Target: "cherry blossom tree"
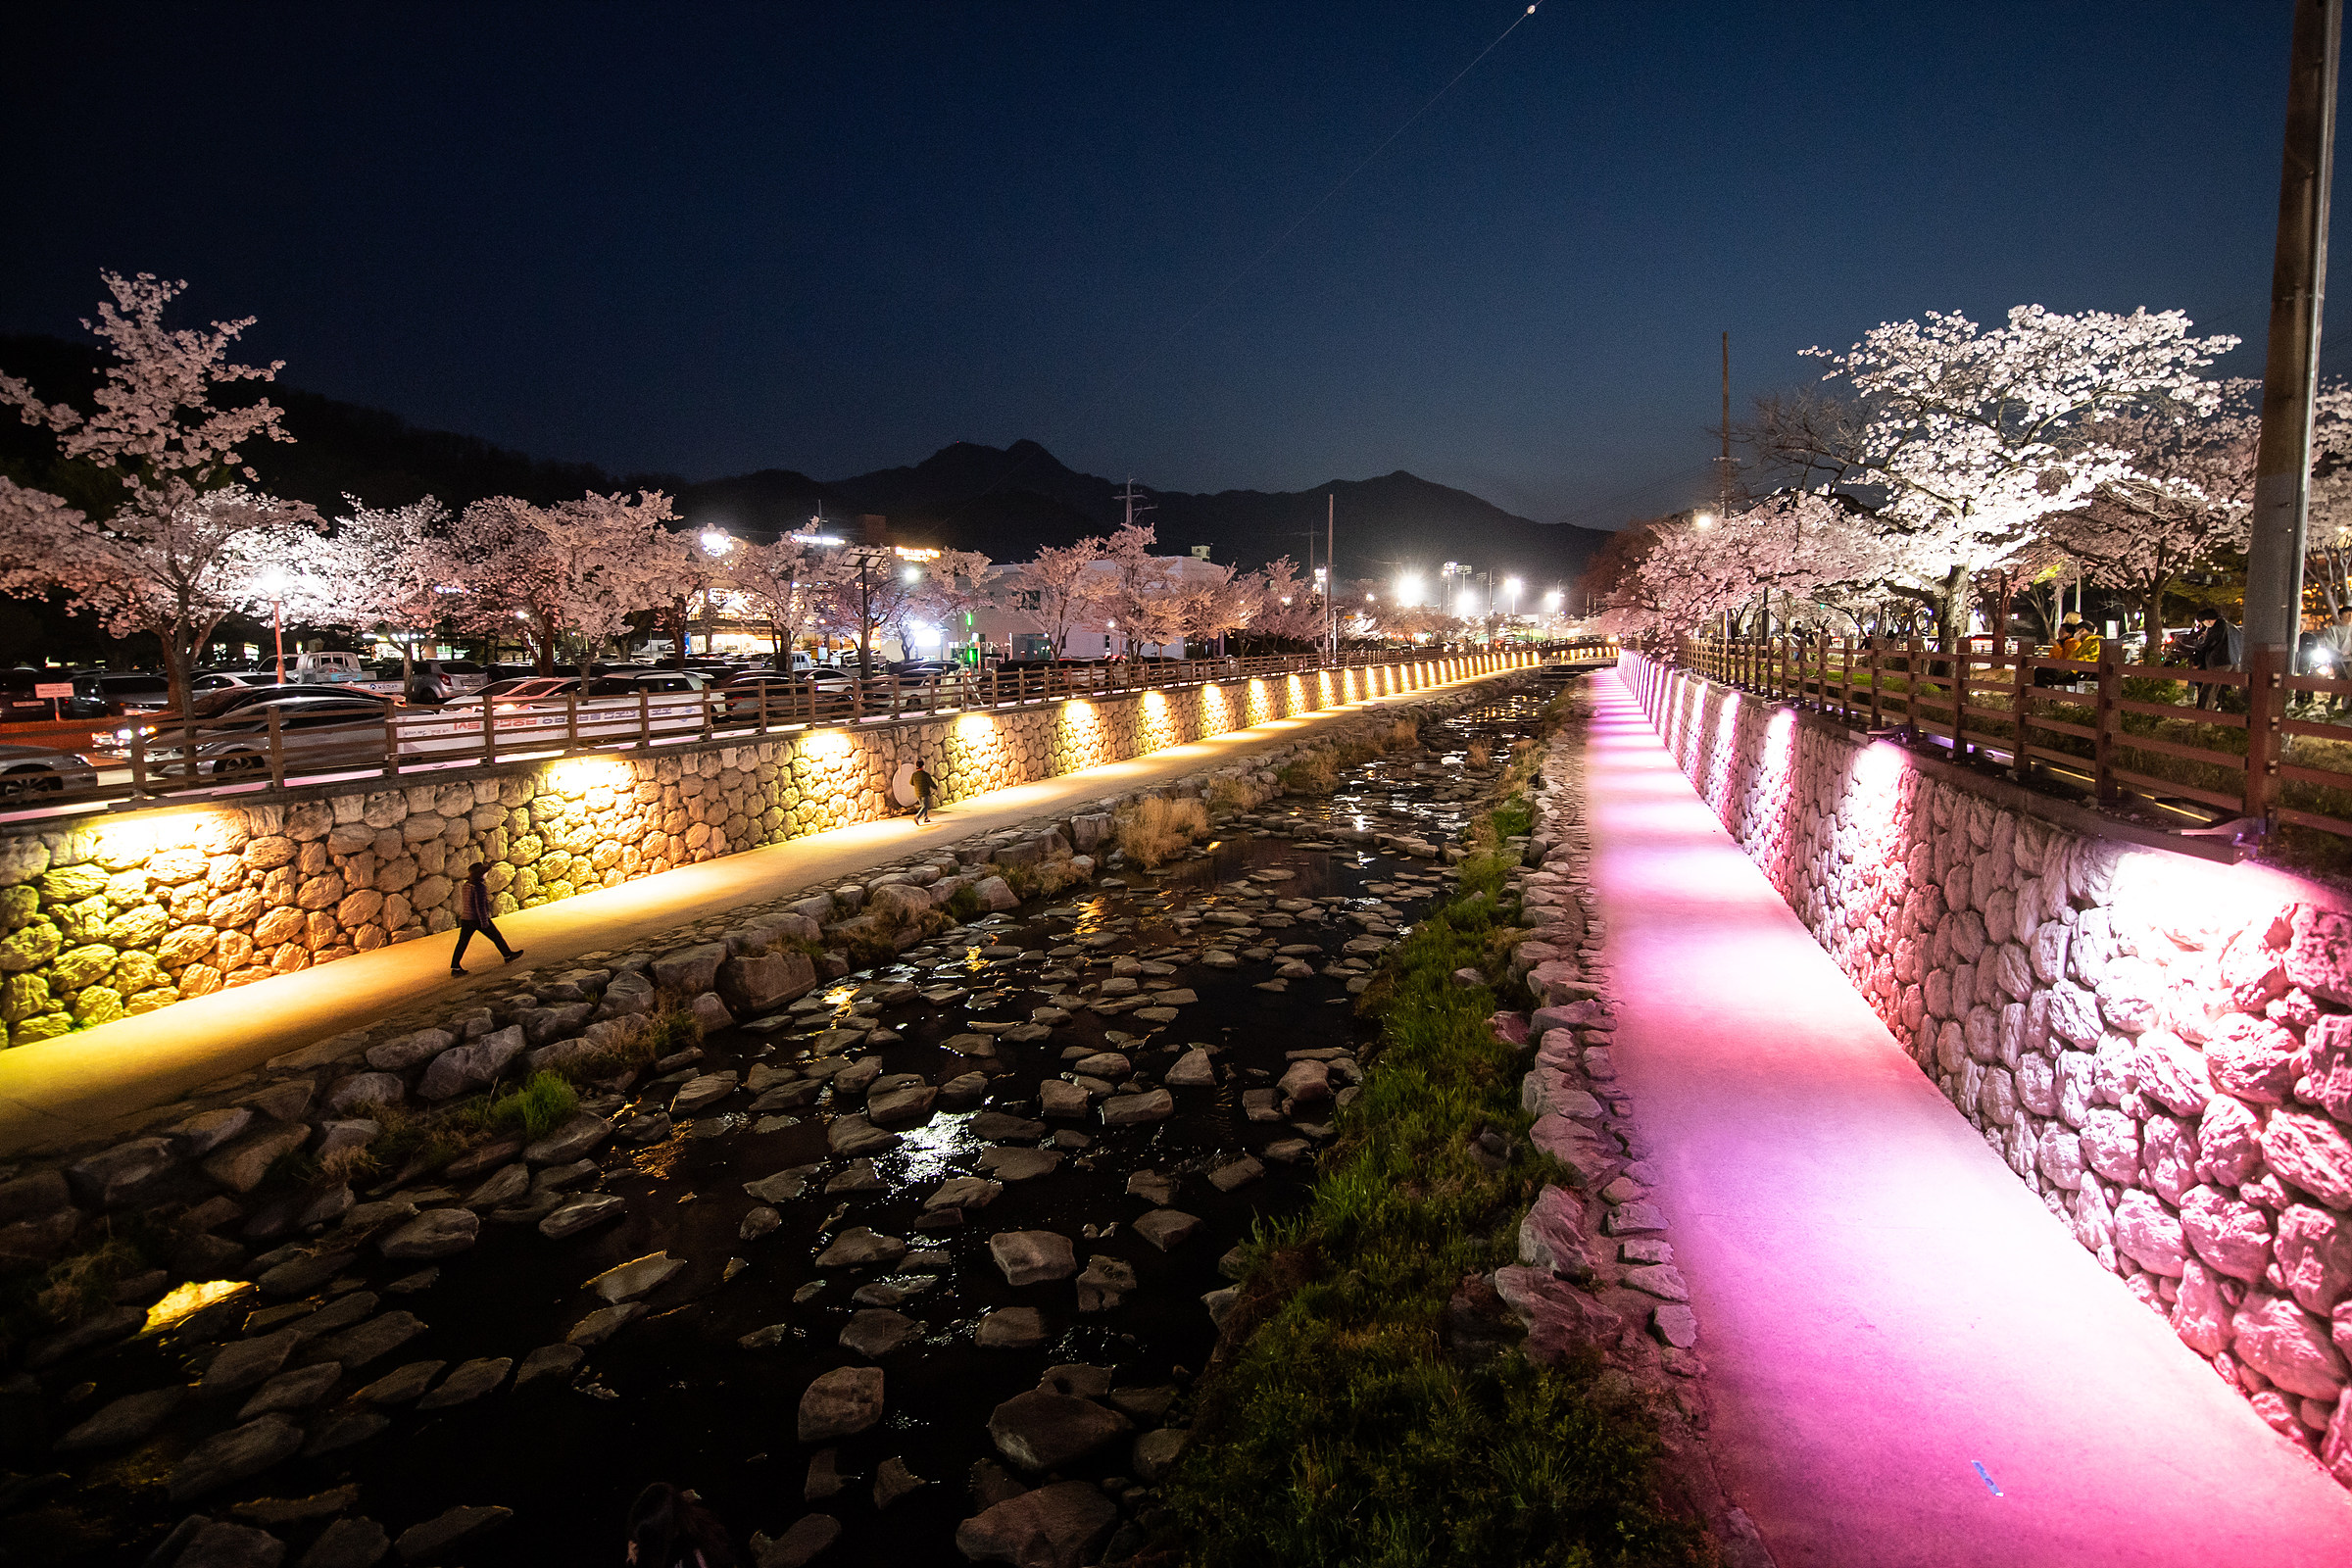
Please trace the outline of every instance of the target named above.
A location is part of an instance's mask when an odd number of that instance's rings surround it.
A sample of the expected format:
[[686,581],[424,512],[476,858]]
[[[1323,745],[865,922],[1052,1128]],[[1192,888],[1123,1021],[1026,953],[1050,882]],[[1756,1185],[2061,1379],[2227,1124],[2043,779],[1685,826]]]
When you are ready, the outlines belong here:
[[1106,541],[1100,536],[1085,536],[1064,547],[1043,546],[1033,560],[1018,566],[1004,584],[1006,607],[1022,616],[1036,631],[1048,637],[1056,658],[1066,655],[1068,633],[1095,612],[1102,586],[1096,564],[1104,559]]
[[1812,448],[1780,454],[1824,469],[1848,494],[1877,492],[1876,516],[1886,533],[1904,542],[1911,581],[1887,586],[1931,605],[1945,648],[1964,633],[1973,574],[2007,564],[2032,542],[2044,519],[2082,507],[2095,492],[2131,474],[2130,454],[2095,435],[2096,424],[2139,409],[2200,416],[2214,412],[2221,394],[2197,372],[2239,340],[2227,335],[2193,338],[2183,312],[2053,314],[2035,305],[2012,309],[2006,325],[1986,331],[1958,313],[1926,313],[1925,320],[1882,323],[1842,355],[1815,349],[1859,399],[1860,418],[1809,427]]
[[[992,603],[992,592],[989,579],[992,564],[984,553],[948,549],[920,564],[920,573],[908,594],[907,620],[924,622],[939,627],[944,641],[949,639],[950,629]],[[905,642],[902,628],[902,643],[911,658],[912,646]]]
[[430,495],[400,509],[371,509],[347,494],[347,513],[332,519],[327,535],[313,548],[295,573],[285,603],[293,617],[306,623],[349,626],[363,631],[391,632],[402,649],[404,690],[413,677],[416,640],[444,620],[457,592],[458,569],[446,540],[451,518],[446,508]]
[[1262,636],[1291,640],[1313,640],[1320,637],[1323,627],[1322,604],[1312,580],[1301,578],[1298,567],[1286,555],[1270,564],[1265,570],[1258,612],[1250,625],[1250,631]]
[[731,537],[715,530],[697,532],[664,529],[645,542],[640,570],[649,578],[654,600],[654,619],[672,639],[672,662],[682,668],[688,656],[692,623],[698,612],[709,612],[731,575],[727,557],[741,545]]
[[450,532],[450,549],[462,595],[460,616],[484,632],[519,630],[532,652],[538,673],[552,674],[561,640],[569,637],[593,646],[621,632],[630,614],[660,606],[666,598],[668,565],[662,525],[675,520],[667,495],[647,490],[633,502],[621,494],[589,496],[545,508],[511,497],[490,497],[469,505]]
[[824,590],[819,560],[808,543],[787,534],[768,544],[741,545],[728,556],[729,587],[766,623],[775,644],[775,668],[790,673],[792,650],[801,635],[816,619]]
[[2254,457],[2260,422],[2252,401],[2259,383],[2235,380],[2222,385],[2223,407],[2202,416],[2151,409],[2134,409],[2087,427],[2091,440],[2125,455],[2129,469],[2101,486],[2080,510],[2050,518],[2049,542],[2081,564],[2089,581],[2125,591],[2140,605],[2150,657],[2163,645],[2164,598],[2181,572],[2246,547],[2249,532]]
[[186,284],[102,272],[110,296],[84,324],[114,356],[90,412],[44,402],[23,380],[0,373],[0,401],[58,437],[62,458],[85,467],[122,493],[113,508],[83,511],[51,495],[0,480],[0,591],[22,597],[63,592],[76,612],[96,616],[115,637],[150,633],[159,641],[173,706],[185,709],[192,666],[224,615],[268,603],[264,574],[292,566],[318,531],[313,509],[256,493],[240,448],[254,440],[292,441],[280,424],[282,411],[263,398],[239,408],[215,408],[211,396],[219,385],[272,380],[281,364],[254,368],[229,361],[228,352],[254,318],[214,322],[209,330],[166,327],[165,311]]

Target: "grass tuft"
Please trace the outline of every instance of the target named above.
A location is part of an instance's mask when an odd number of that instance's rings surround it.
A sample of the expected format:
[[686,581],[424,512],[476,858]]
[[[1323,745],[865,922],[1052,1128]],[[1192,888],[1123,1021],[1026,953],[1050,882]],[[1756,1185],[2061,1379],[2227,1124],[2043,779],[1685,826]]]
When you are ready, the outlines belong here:
[[1156,867],[1209,831],[1207,808],[1200,799],[1162,799],[1149,796],[1118,811],[1115,822],[1117,843],[1123,855],[1148,868]]

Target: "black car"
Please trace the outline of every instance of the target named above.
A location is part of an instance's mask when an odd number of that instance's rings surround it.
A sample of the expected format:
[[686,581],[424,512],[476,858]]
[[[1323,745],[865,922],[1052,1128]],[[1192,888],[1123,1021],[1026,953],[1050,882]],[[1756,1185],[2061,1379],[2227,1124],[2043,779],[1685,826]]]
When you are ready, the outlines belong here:
[[64,703],[65,716],[75,718],[101,718],[132,712],[158,710],[170,705],[170,682],[163,674],[135,672],[92,672],[73,676],[74,695]]

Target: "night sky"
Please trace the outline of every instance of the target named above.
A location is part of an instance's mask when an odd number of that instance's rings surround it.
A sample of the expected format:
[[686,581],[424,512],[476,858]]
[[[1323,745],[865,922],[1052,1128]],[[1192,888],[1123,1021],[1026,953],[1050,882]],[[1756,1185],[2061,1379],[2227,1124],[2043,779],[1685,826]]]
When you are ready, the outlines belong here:
[[[1175,489],[1298,488],[1404,467],[1539,518],[1610,526],[1706,495],[1720,330],[1733,331],[1735,402],[1809,375],[1795,353],[1929,308],[2186,308],[2203,327],[2248,338],[2225,368],[2259,376],[2277,197],[2289,3],[1699,6],[1549,1],[1254,270],[1248,265],[1512,22],[1513,3],[892,6],[46,6],[14,15],[0,143],[11,241],[0,253],[0,329],[75,333],[106,267],[190,279],[190,314],[262,318],[248,343],[299,385],[547,456],[703,477],[777,466],[830,478],[917,460],[951,440],[1039,439],[1074,467]],[[2338,326],[2328,361],[2352,368],[2352,334]]]

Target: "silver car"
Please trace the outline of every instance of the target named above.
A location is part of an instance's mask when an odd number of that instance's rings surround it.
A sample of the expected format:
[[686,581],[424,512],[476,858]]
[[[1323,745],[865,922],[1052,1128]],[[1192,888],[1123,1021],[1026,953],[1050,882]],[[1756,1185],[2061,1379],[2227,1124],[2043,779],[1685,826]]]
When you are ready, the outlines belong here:
[[43,747],[20,745],[0,745],[0,801],[19,801],[35,795],[95,788],[99,780],[96,768],[87,757]]

